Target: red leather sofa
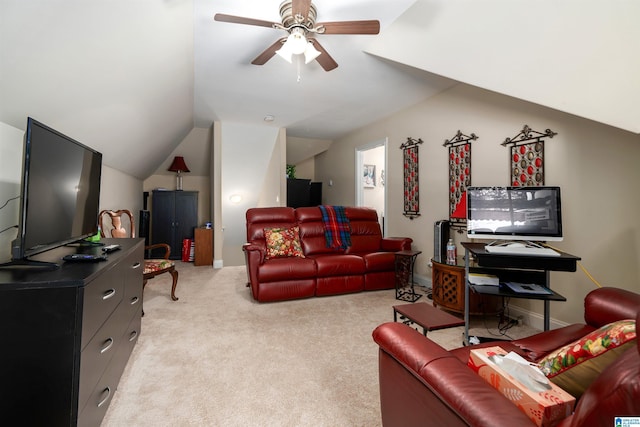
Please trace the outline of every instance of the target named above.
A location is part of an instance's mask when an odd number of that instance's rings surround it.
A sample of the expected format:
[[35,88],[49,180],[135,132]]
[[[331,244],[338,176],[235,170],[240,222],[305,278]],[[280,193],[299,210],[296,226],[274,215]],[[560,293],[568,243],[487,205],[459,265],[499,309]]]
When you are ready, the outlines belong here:
[[[327,248],[321,211],[318,207],[291,208],[287,207],[250,208],[246,213],[247,243],[243,246],[249,283],[254,299],[262,302],[341,294],[370,290],[389,289],[395,287],[395,252],[411,249],[412,238],[383,238],[375,209],[360,207],[346,207],[345,212],[350,224],[351,246],[346,249]],[[301,246],[305,257],[266,258],[265,228],[298,226]]]
[[[470,349],[498,345],[509,351],[514,351],[533,362],[539,360],[552,351],[576,340],[604,325],[621,319],[640,319],[640,295],[629,291],[613,288],[599,288],[589,293],[585,299],[584,324],[575,324],[509,342],[489,342],[448,351],[406,325],[399,323],[385,323],[374,330],[373,337],[379,348],[379,377],[382,420],[385,427],[438,426],[477,426],[496,427],[531,426],[535,424],[511,402],[467,366]],[[616,417],[640,416],[640,347],[637,343],[629,348],[601,373],[578,400],[573,414],[561,421],[556,427],[576,427],[613,426]]]

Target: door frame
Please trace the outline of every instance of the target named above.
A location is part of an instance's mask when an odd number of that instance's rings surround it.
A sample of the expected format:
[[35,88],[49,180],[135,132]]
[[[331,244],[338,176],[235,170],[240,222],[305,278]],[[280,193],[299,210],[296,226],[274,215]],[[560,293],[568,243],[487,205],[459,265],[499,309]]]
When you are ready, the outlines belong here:
[[[382,170],[387,171],[388,155],[388,137],[355,147],[355,184],[356,206],[363,206],[363,164],[364,152],[373,149],[380,147],[384,147],[384,162]],[[383,205],[384,219],[382,229],[382,233],[383,237],[387,235],[388,222],[386,219],[388,210],[387,209],[387,200],[388,198],[385,184],[384,191],[384,200]]]

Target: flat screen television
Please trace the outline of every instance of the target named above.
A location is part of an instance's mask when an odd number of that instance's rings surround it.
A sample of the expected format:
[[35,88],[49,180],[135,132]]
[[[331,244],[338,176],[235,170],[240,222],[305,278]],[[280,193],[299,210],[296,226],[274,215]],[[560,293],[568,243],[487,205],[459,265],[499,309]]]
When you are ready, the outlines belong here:
[[561,241],[563,238],[561,208],[561,194],[560,187],[546,186],[538,187],[468,187],[467,192],[467,237],[479,239],[530,241]]
[[100,192],[102,157],[100,153],[61,133],[29,117],[24,139],[20,213],[17,239],[12,242],[12,265],[30,265],[28,257],[94,235],[98,232],[98,215]]

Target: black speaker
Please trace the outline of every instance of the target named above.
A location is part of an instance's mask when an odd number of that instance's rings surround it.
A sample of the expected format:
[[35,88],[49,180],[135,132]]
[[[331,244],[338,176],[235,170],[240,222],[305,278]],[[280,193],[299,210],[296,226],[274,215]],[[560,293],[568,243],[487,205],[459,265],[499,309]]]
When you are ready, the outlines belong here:
[[437,262],[441,262],[442,263],[446,262],[446,246],[449,239],[450,221],[446,220],[439,220],[434,223],[434,255],[433,259]]
[[317,206],[322,204],[322,182],[311,182],[310,185],[310,202],[309,206]]
[[150,219],[150,212],[147,210],[140,210],[139,214],[138,231],[138,236],[145,239],[145,246],[149,245],[149,241]]

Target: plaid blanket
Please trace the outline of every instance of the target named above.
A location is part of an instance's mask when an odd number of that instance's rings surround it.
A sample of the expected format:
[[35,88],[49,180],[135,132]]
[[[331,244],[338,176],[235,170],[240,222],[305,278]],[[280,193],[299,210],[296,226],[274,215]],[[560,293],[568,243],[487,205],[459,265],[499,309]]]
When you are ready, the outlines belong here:
[[345,249],[351,245],[350,230],[350,224],[345,212],[345,208],[342,206],[330,206],[320,205],[319,207],[321,211],[325,233],[326,245],[329,248],[336,248]]

